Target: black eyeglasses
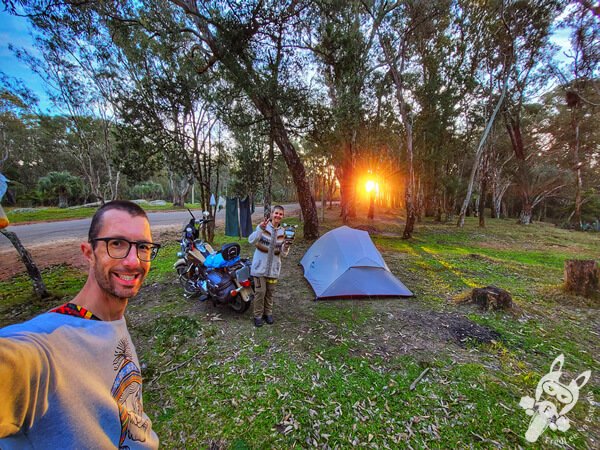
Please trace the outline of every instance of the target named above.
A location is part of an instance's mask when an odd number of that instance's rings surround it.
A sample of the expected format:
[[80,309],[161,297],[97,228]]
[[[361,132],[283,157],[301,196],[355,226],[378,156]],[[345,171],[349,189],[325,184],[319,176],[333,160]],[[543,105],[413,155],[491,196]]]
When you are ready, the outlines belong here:
[[125,239],[119,238],[103,237],[105,238],[96,238],[91,240],[91,242],[101,241],[105,242],[108,255],[114,259],[125,259],[130,252],[132,244],[136,246],[137,257],[141,261],[148,262],[152,260],[157,256],[160,245],[155,243],[140,241],[129,241]]

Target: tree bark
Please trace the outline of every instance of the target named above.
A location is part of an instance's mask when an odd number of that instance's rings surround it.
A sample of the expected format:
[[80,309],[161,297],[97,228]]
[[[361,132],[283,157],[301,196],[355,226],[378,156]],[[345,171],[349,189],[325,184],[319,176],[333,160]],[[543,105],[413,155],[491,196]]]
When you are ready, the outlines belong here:
[[399,57],[401,62],[399,69],[395,62],[397,59],[392,52],[389,42],[381,38],[380,41],[394,84],[396,97],[398,102],[401,118],[406,131],[406,138],[408,173],[408,179],[406,183],[405,197],[406,205],[406,220],[405,227],[403,231],[402,239],[410,239],[414,231],[414,225],[416,220],[415,201],[414,195],[415,187],[414,161],[413,140],[413,123],[408,111],[408,107],[404,94],[403,71],[405,62],[406,42],[403,41],[400,48]]
[[523,225],[527,225],[532,223],[533,209],[533,207],[530,201],[526,200],[525,200],[522,206],[522,209],[519,215],[519,219],[518,223]]
[[354,171],[352,153],[352,148],[351,144],[347,144],[347,149],[345,150],[344,163],[340,171],[337,172],[341,175],[340,185],[341,205],[341,213],[340,213],[343,223],[347,223],[349,218],[355,216],[355,209],[352,205],[355,203],[354,192]]
[[510,182],[505,182],[502,186],[498,186],[496,182],[493,186],[492,194],[493,210],[492,208],[493,214],[492,218],[502,218],[502,202],[504,195],[510,186]]
[[577,115],[577,107],[576,105],[572,107],[571,116],[571,124],[574,135],[574,139],[571,143],[573,151],[574,167],[576,178],[575,206],[574,210],[573,219],[576,229],[581,229],[582,224],[581,219],[582,196],[583,184],[581,170],[582,165],[579,159],[579,145],[580,141],[579,130],[579,121]]
[[[308,183],[304,167],[285,130],[281,116],[277,114],[273,117],[274,125],[274,130],[273,130],[275,141],[280,149],[293,178],[296,188],[298,198],[304,219],[304,237],[307,239],[316,239],[319,235],[319,224],[317,208]],[[268,113],[269,107],[258,100],[257,103],[262,106],[257,105],[263,114]]]
[[4,229],[3,228],[0,232],[13,244],[26,268],[30,278],[32,280],[34,291],[38,298],[42,299],[50,297],[50,295],[44,283],[40,272],[27,249],[23,246],[18,237],[15,233]]
[[271,132],[269,139],[269,146],[267,162],[267,170],[264,191],[264,214],[265,218],[271,212],[272,202],[272,177],[274,158],[274,140]]
[[459,218],[457,224],[458,227],[463,227],[466,211],[469,205],[472,193],[475,176],[478,169],[481,156],[485,147],[484,145],[494,123],[497,113],[498,113],[506,95],[508,84],[509,76],[507,72],[505,76],[503,87],[500,97],[489,119],[483,134],[479,143],[468,184],[467,193],[464,200],[459,214]]
[[485,228],[485,209],[487,190],[487,174],[483,173],[480,187],[479,206],[479,228]]
[[570,292],[587,297],[589,297],[598,292],[600,285],[599,281],[600,275],[600,269],[595,260],[565,260],[564,265],[565,289]]

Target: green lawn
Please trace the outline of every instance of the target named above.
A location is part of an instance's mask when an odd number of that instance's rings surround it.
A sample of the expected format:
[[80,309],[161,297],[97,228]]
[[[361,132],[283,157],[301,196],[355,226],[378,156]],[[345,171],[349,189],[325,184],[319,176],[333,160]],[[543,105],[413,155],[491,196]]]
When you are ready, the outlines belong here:
[[[313,293],[297,264],[310,244],[299,237],[283,267],[283,276],[277,287],[275,325],[254,329],[250,312],[240,316],[228,309],[183,298],[172,269],[178,247],[171,243],[161,250],[142,293],[129,304],[128,319],[140,358],[145,365],[145,407],[165,448],[374,448],[596,448],[600,433],[600,392],[599,297],[587,299],[565,293],[562,288],[564,259],[600,257],[600,235],[562,230],[541,223],[522,228],[510,220],[488,220],[486,229],[477,228],[476,219],[468,218],[465,228],[427,222],[418,226],[413,240],[401,241],[402,224],[393,215],[380,215],[381,220],[373,224],[357,218],[351,226],[376,226],[372,238],[392,271],[417,295],[414,299],[313,301]],[[568,414],[572,428],[565,432],[547,430],[535,445],[523,439],[530,419],[519,405],[521,396],[533,396],[537,383],[560,353],[566,356],[561,380],[567,383],[586,370],[592,370],[592,379],[581,390],[579,402]],[[0,282],[0,311],[6,323],[23,319],[46,307],[30,301],[25,277]],[[473,288],[492,284],[510,291],[520,311],[516,313],[483,312],[454,302]],[[63,298],[76,292],[85,276],[67,267],[58,267],[44,274],[50,288]],[[330,211],[321,232],[340,226],[336,211]],[[242,239],[242,254],[250,256],[252,248]],[[218,244],[236,240],[217,235]],[[414,381],[427,369],[426,375],[410,390]]]
[[[93,207],[87,208],[68,208],[49,207],[45,208],[4,208],[7,214],[9,221],[14,224],[20,223],[42,221],[53,221],[77,219],[92,217],[97,208]],[[184,208],[177,208],[169,203],[167,205],[161,206],[146,204],[142,204],[143,209],[147,211],[170,211]],[[199,204],[185,204],[185,208],[198,208]],[[19,211],[17,210],[27,209],[27,211]]]

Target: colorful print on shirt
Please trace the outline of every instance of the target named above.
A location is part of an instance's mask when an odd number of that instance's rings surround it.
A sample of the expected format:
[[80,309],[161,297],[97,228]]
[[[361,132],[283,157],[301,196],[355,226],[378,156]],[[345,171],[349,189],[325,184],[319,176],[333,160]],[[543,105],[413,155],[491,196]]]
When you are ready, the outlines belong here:
[[144,417],[143,411],[142,394],[142,380],[141,373],[133,359],[132,353],[127,340],[121,339],[115,351],[115,357],[113,363],[114,369],[117,373],[111,389],[111,393],[118,405],[121,428],[121,433],[119,443],[119,449],[125,449],[129,447],[123,444],[127,437],[135,441],[145,442],[151,427],[151,423],[149,419]]
[[79,317],[84,319],[95,320],[102,320],[91,312],[80,306],[73,303],[66,303],[49,311],[51,312],[68,315]]

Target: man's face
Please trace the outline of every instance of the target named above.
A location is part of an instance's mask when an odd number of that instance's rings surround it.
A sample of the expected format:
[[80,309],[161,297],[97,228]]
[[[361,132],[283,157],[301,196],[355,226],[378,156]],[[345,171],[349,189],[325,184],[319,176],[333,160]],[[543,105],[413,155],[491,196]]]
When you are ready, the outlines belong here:
[[[132,245],[128,255],[122,259],[114,259],[107,254],[106,242],[96,240],[94,248],[90,243],[88,250],[84,249],[84,253],[90,262],[91,266],[90,276],[94,277],[98,286],[105,294],[122,299],[129,299],[137,294],[150,268],[150,263],[138,260],[136,245]],[[148,221],[142,216],[133,217],[128,212],[119,210],[109,210],[102,216],[102,226],[97,237],[121,238],[130,241],[138,241],[153,242]]]
[[284,216],[284,212],[282,209],[276,208],[272,210],[272,215],[271,219],[274,227],[278,227],[280,224]]

